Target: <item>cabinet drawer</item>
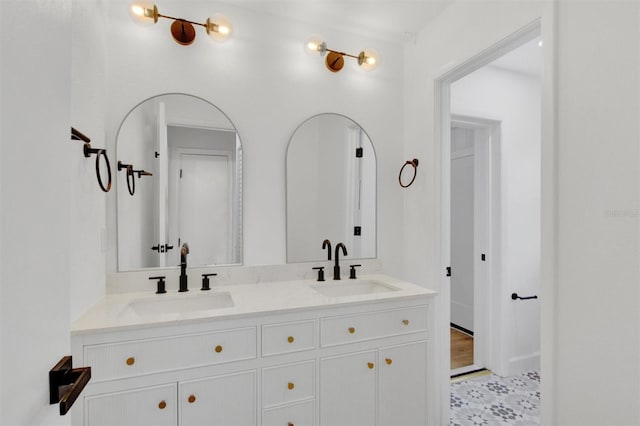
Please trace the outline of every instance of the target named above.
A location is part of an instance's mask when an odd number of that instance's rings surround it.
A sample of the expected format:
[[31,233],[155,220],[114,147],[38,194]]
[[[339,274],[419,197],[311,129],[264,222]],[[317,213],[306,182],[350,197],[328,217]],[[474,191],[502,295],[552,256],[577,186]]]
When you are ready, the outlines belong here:
[[316,345],[315,332],[315,321],[305,321],[301,322],[296,322],[266,325],[262,326],[262,356],[268,356],[314,349]]
[[256,327],[245,328],[189,335],[108,344],[85,346],[84,353],[86,365],[92,365],[92,378],[94,382],[98,381],[129,377],[159,372],[256,358]]
[[315,408],[315,401],[303,402],[305,403],[294,404],[274,409],[264,410],[263,417],[263,426],[314,426]]
[[346,316],[326,318],[321,319],[320,328],[321,347],[325,347],[402,334],[425,331],[427,327],[427,305],[423,305],[414,307]]
[[315,393],[315,360],[299,363],[267,368],[263,369],[263,405],[265,408],[281,404],[304,400],[304,399],[313,398]]

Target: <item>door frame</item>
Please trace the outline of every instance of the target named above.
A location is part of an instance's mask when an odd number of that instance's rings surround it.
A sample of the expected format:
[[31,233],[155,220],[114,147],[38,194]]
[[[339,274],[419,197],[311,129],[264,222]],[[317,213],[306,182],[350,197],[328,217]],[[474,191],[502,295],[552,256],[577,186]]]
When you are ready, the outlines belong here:
[[[493,333],[494,318],[491,314],[495,311],[494,302],[501,284],[502,270],[502,238],[501,215],[502,208],[501,185],[501,121],[458,114],[450,114],[451,128],[452,126],[484,131],[484,136],[479,140],[474,142],[474,195],[481,195],[474,197],[474,307],[474,337],[473,341],[474,361],[472,366],[455,370],[457,374],[472,370],[483,368],[495,370],[501,360],[495,358],[496,352],[494,342],[499,341],[500,333]],[[481,260],[480,254],[486,254],[486,261]],[[449,238],[452,231],[449,226]]]
[[541,382],[541,420],[543,424],[550,423],[555,419],[555,343],[556,337],[555,324],[557,316],[555,299],[557,276],[557,155],[557,107],[555,57],[556,51],[555,30],[557,9],[552,7],[545,14],[544,28],[542,18],[538,18],[510,35],[434,79],[435,105],[434,130],[435,146],[435,163],[434,184],[436,200],[435,218],[438,225],[434,242],[441,273],[437,274],[440,301],[435,313],[435,339],[441,343],[435,353],[438,398],[435,402],[436,418],[448,423],[450,407],[450,339],[449,334],[450,304],[450,280],[445,273],[450,260],[450,241],[445,236],[450,235],[449,213],[450,195],[446,188],[450,188],[450,85],[455,81],[486,65],[501,56],[535,37],[542,36],[545,48],[543,52],[541,170],[541,263],[540,306],[541,320],[540,363],[542,375]]

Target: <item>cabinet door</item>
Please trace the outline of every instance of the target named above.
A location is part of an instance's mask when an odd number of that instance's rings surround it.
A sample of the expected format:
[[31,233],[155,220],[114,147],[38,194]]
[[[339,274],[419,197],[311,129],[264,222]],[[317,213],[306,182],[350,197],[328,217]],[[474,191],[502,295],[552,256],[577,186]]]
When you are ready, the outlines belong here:
[[378,414],[378,426],[425,426],[427,422],[427,394],[426,361],[427,342],[423,341],[414,343],[385,348],[379,351]]
[[242,372],[186,382],[181,382],[179,386],[178,395],[180,407],[180,426],[187,426],[252,426],[256,425],[256,370]]
[[85,402],[85,425],[90,426],[123,426],[127,425],[136,426],[146,425],[151,426],[162,426],[177,425],[176,383],[160,386],[86,397]]
[[320,425],[325,426],[368,426],[375,425],[376,413],[375,407],[376,393],[376,378],[377,360],[376,350],[321,359],[320,384]]

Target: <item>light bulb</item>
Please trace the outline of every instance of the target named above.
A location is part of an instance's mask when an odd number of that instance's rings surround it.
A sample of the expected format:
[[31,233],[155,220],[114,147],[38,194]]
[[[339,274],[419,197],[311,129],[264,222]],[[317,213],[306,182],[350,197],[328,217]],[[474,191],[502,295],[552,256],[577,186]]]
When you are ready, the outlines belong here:
[[208,35],[214,40],[219,42],[223,42],[227,40],[230,36],[232,32],[232,26],[230,21],[224,15],[220,14],[215,14],[215,15],[207,19],[206,26],[206,30]]
[[363,70],[369,71],[374,70],[379,64],[379,54],[373,49],[366,49],[359,53],[358,59],[358,63]]
[[313,35],[307,39],[304,44],[304,48],[306,53],[313,55],[319,54],[323,57],[327,50],[326,44],[323,39],[320,35]]
[[130,5],[129,9],[129,13],[134,22],[144,25],[157,23],[158,19],[158,11],[157,7],[152,3],[135,2]]

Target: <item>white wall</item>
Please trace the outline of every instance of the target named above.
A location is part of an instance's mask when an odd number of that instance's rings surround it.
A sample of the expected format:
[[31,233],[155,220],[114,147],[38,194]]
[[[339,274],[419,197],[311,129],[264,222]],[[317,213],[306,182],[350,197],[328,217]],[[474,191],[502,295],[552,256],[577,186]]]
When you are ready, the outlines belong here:
[[[133,24],[127,14],[126,2],[110,2],[107,20],[108,57],[107,64],[107,83],[109,90],[107,121],[109,145],[113,145],[117,128],[125,114],[141,100],[163,92],[183,92],[201,96],[221,108],[237,127],[243,144],[244,242],[244,265],[285,263],[285,156],[287,143],[295,128],[308,117],[323,112],[334,112],[348,116],[361,125],[370,136],[378,155],[379,255],[388,271],[397,275],[401,272],[401,257],[396,255],[398,247],[402,245],[402,216],[401,193],[397,184],[397,172],[402,163],[402,151],[397,147],[402,138],[402,50],[397,45],[323,27],[258,14],[238,7],[199,1],[167,1],[161,6],[169,14],[199,19],[216,12],[225,13],[234,23],[234,37],[224,44],[213,43],[199,28],[193,46],[182,47],[172,41],[168,30],[169,22],[161,21],[156,26],[142,27]],[[330,46],[341,50],[357,52],[366,46],[375,45],[384,60],[376,71],[365,73],[353,61],[348,61],[340,73],[334,75],[325,69],[322,58],[304,54],[303,42],[311,33],[324,33]],[[115,237],[110,234],[108,271],[115,271]],[[109,230],[115,229],[115,203],[108,201]]]
[[501,179],[500,193],[501,211],[497,213],[501,219],[501,260],[500,288],[493,298],[493,302],[500,304],[501,317],[498,323],[501,327],[498,333],[504,357],[493,368],[502,374],[511,375],[539,367],[539,305],[537,301],[512,301],[509,294],[516,292],[522,296],[539,294],[540,270],[540,190],[541,87],[539,78],[490,66],[486,66],[451,84],[451,112],[455,114],[501,121],[501,164],[497,165]]
[[71,257],[74,230],[70,225],[72,201],[76,185],[81,186],[85,183],[77,179],[76,164],[82,157],[80,143],[70,141],[71,45],[71,1],[7,1],[0,2],[0,49],[2,56],[0,87],[0,206],[0,331],[1,338],[0,387],[0,425],[66,424],[69,419],[58,416],[58,405],[49,405],[48,371],[61,357],[70,353],[69,329],[71,264],[85,260]]
[[624,1],[592,2],[567,2],[560,3],[558,22],[558,255],[556,378],[557,424],[590,424],[627,425],[640,423],[640,409],[637,403],[640,398],[640,291],[638,209],[640,205],[639,143],[640,87],[640,3]]
[[[439,190],[437,185],[439,149],[436,142],[420,135],[431,135],[436,125],[434,80],[538,17],[542,15],[542,34],[545,45],[543,79],[542,188],[542,254],[541,305],[542,424],[638,425],[640,418],[637,402],[640,398],[638,283],[640,279],[638,265],[639,132],[638,125],[640,84],[639,79],[639,4],[635,2],[583,2],[561,1],[556,16],[552,2],[498,2],[457,2],[417,35],[416,43],[405,48],[405,153],[421,159],[421,169],[432,172],[419,175],[413,192],[406,192],[407,265],[405,278],[443,291],[439,257]],[[557,81],[550,66],[557,64]],[[556,87],[557,105],[552,95]],[[443,308],[435,304],[436,313]],[[443,411],[448,401],[442,400]]]
[[[70,280],[71,292],[71,321],[77,318],[104,293],[106,281],[106,253],[107,249],[106,200],[115,199],[117,164],[114,147],[110,146],[107,153],[110,161],[113,179],[112,190],[105,194],[98,186],[95,171],[95,156],[87,160],[82,154],[82,143],[75,140],[72,144],[73,153],[67,160],[74,182],[71,186],[70,210],[72,226],[69,235],[71,274]],[[95,148],[107,148],[106,128],[104,118],[106,114],[106,71],[105,60],[106,40],[103,21],[104,7],[102,0],[90,2],[83,0],[71,0],[72,14],[71,39],[53,40],[62,48],[71,43],[71,125],[91,138],[91,145]]]

